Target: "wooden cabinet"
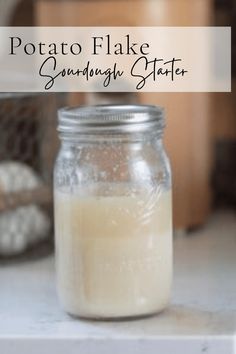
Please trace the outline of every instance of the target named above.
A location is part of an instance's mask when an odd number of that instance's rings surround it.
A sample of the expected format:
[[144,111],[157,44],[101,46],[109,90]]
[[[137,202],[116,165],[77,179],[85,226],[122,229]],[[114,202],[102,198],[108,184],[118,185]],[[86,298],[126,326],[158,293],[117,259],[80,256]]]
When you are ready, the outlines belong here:
[[[174,187],[174,223],[176,228],[187,228],[201,224],[206,220],[210,207],[210,188],[209,184],[210,176],[210,149],[211,135],[209,123],[210,119],[210,98],[209,94],[177,93],[142,93],[139,97],[139,102],[160,105],[166,107],[167,125],[165,138],[166,146],[172,162]],[[59,1],[37,0],[36,4],[37,20],[38,25],[57,26],[158,26],[201,26],[210,25],[212,0],[97,0]],[[73,95],[74,102],[80,102],[86,100],[86,95]]]

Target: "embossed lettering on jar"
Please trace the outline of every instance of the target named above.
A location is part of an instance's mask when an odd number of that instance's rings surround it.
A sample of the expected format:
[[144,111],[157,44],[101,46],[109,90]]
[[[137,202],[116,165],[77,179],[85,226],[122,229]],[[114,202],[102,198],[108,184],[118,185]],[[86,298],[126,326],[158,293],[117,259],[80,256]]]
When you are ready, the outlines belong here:
[[164,309],[168,304],[170,297],[172,277],[172,220],[171,175],[169,162],[162,141],[164,122],[163,111],[160,107],[139,105],[131,106],[101,106],[66,108],[59,111],[59,122],[58,129],[61,140],[61,146],[56,162],[54,175],[56,254],[58,292],[62,305],[68,313],[82,317],[102,319],[136,317],[156,313]]

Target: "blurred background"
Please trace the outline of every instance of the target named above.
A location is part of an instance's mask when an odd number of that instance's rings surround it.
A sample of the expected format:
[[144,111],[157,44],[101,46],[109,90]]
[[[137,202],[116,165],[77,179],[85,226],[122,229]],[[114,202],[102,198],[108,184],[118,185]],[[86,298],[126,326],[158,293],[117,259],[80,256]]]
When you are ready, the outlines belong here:
[[105,94],[101,93],[71,94],[0,94],[0,258],[5,261],[15,257],[36,256],[43,255],[53,250],[52,170],[54,160],[58,147],[58,140],[56,132],[56,114],[58,107],[69,105],[111,103],[144,103],[165,106],[167,117],[167,126],[165,136],[165,144],[172,163],[174,188],[174,229],[188,231],[205,226],[210,215],[217,210],[236,210],[236,114],[236,45],[235,34],[236,12],[236,0],[50,0],[0,0],[0,26],[214,26],[232,26],[232,93],[140,93],[136,94],[120,93]]

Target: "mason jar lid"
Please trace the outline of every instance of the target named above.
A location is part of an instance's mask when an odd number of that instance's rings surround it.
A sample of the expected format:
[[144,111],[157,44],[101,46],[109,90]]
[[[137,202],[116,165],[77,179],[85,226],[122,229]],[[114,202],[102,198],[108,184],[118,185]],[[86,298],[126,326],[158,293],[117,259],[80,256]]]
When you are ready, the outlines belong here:
[[156,130],[162,133],[164,126],[164,111],[162,107],[151,105],[98,105],[94,106],[67,107],[60,109],[58,113],[58,129],[59,133],[78,134],[90,134],[107,133],[116,134],[151,131]]

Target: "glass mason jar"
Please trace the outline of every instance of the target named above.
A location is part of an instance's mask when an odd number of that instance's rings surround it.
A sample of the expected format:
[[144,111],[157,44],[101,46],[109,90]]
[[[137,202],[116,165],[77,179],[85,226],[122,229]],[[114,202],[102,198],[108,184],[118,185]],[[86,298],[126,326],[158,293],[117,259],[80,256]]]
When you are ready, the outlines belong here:
[[54,173],[55,223],[57,276],[59,297],[66,311],[75,316],[103,319],[135,317],[156,313],[164,309],[169,302],[172,277],[172,220],[171,175],[169,162],[162,143],[162,137],[164,125],[163,111],[160,107],[139,105],[95,106],[63,109],[59,111],[59,122],[58,129],[61,140],[61,147],[56,162]]

